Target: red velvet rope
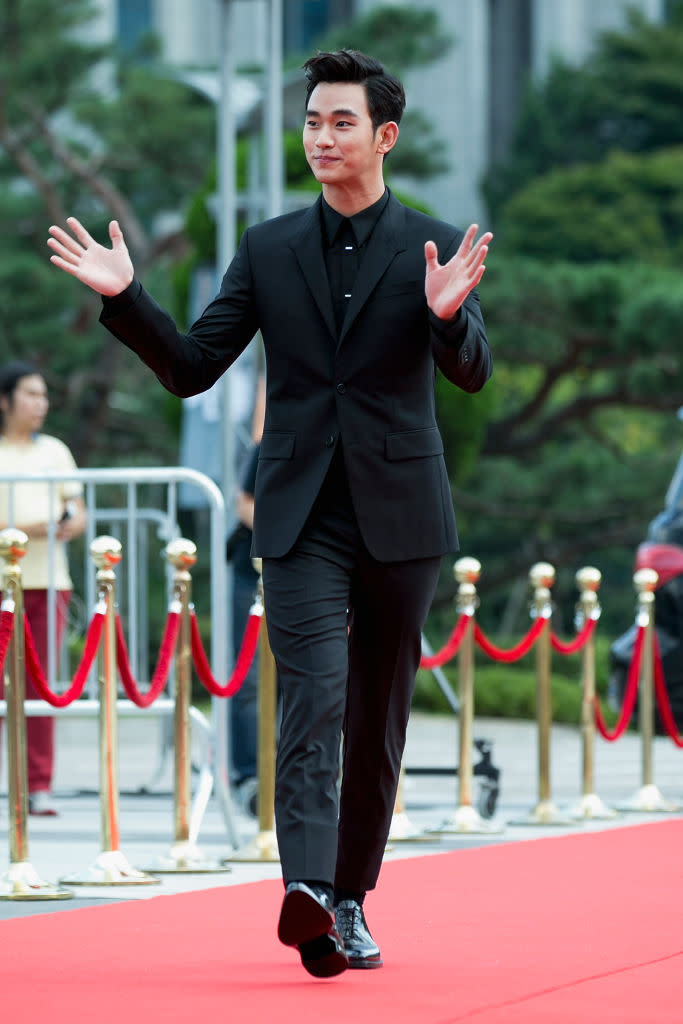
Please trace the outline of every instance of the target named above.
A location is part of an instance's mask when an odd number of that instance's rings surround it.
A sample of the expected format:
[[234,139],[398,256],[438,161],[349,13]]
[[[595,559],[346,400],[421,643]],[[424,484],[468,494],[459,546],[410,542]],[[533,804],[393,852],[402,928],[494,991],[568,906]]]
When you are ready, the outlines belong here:
[[14,610],[5,609],[0,612],[0,674],[2,673],[7,652],[13,631],[14,621]]
[[495,646],[487,639],[477,624],[475,626],[475,640],[484,652],[496,660],[508,663],[518,660],[530,651],[536,641],[548,623],[548,619],[539,616],[533,624],[526,636],[513,648],[506,650]]
[[633,714],[639,682],[644,642],[645,626],[640,626],[636,635],[632,658],[628,669],[626,687],[620,717],[614,729],[610,731],[605,722],[602,712],[599,697],[594,696],[594,709],[596,726],[601,736],[610,743],[619,739],[627,727]]
[[657,634],[653,629],[654,657],[654,674],[655,692],[661,720],[666,732],[677,747],[683,748],[683,737],[678,731],[671,707],[668,695]]
[[0,614],[0,675],[2,675],[2,671],[4,667],[8,649],[14,627],[14,609],[5,608]]
[[180,627],[181,616],[178,611],[168,612],[166,624],[153,677],[147,691],[142,694],[132,673],[120,616],[116,614],[116,642],[117,664],[122,684],[129,699],[140,708],[147,708],[154,702],[164,689],[167,681]]
[[468,625],[472,617],[462,613],[447,642],[441,650],[429,656],[422,656],[420,663],[420,668],[429,669],[443,665],[447,662],[452,659],[458,650],[463,639]]
[[86,684],[87,678],[98,650],[105,619],[104,613],[96,611],[87,631],[83,655],[70,687],[61,694],[56,694],[51,691],[46,680],[37,655],[28,619],[24,616],[24,629],[26,668],[41,698],[54,707],[63,708],[81,697]]
[[578,652],[588,641],[595,629],[597,620],[593,618],[589,618],[581,631],[574,640],[564,644],[554,633],[551,633],[551,643],[554,650],[563,655],[570,655]]
[[252,611],[249,615],[244,632],[241,646],[231,678],[225,685],[221,685],[212,674],[209,662],[203,647],[195,613],[191,611],[191,635],[193,660],[200,680],[212,696],[229,698],[233,696],[241,687],[252,663],[256,650],[262,618],[262,614]]

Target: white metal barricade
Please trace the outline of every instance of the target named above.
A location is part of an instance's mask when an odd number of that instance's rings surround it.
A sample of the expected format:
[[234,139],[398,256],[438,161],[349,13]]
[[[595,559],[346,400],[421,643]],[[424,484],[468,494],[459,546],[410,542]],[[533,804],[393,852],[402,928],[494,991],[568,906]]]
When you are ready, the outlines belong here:
[[[231,647],[231,618],[228,614],[229,567],[225,558],[226,519],[225,504],[219,488],[208,476],[184,467],[114,468],[110,469],[79,469],[69,473],[27,474],[21,477],[0,472],[0,483],[9,485],[9,526],[20,525],[14,522],[14,486],[27,482],[47,483],[51,493],[60,483],[78,481],[83,485],[88,525],[82,542],[70,542],[69,561],[76,594],[83,598],[85,627],[95,607],[95,573],[89,557],[90,542],[104,532],[121,540],[124,555],[117,572],[117,599],[126,628],[131,669],[137,680],[151,679],[150,652],[156,650],[161,639],[149,636],[150,588],[165,573],[164,598],[168,593],[172,568],[160,557],[165,544],[181,535],[178,520],[178,488],[181,483],[198,487],[206,500],[209,512],[209,589],[201,594],[201,614],[209,614],[212,625],[210,651],[212,670],[217,679],[228,679],[228,651]],[[225,700],[213,697],[211,722],[195,707],[191,720],[201,739],[200,776],[193,803],[192,819],[196,833],[212,791],[218,798],[231,845],[238,846],[239,838],[234,818],[228,778],[228,733]],[[56,594],[51,582],[48,588],[48,650],[47,681],[53,692],[65,689],[71,681],[67,658],[56,664]],[[88,684],[88,697],[59,710],[39,700],[25,702],[27,715],[61,715],[95,717],[99,712],[95,671]],[[174,703],[171,696],[163,696],[147,709],[139,709],[126,699],[117,701],[122,716],[158,714],[170,726]],[[48,576],[53,577],[56,524],[48,524]],[[159,772],[173,735],[169,727],[162,738]],[[149,537],[154,529],[159,546],[154,550]],[[5,701],[0,701],[0,718],[6,714]]]

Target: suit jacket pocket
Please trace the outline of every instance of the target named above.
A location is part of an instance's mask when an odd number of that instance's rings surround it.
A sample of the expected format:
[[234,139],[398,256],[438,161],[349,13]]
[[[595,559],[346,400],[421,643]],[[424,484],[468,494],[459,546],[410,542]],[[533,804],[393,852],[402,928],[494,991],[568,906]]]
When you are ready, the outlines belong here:
[[394,461],[442,455],[444,450],[442,440],[437,427],[421,429],[387,434],[385,440],[385,452],[387,460]]
[[259,461],[266,459],[292,459],[295,447],[296,432],[286,432],[266,431],[263,435],[260,444],[259,457]]
[[424,278],[418,279],[399,281],[392,281],[380,284],[375,293],[376,297],[383,298],[404,294],[416,295],[424,302],[424,289],[425,285]]

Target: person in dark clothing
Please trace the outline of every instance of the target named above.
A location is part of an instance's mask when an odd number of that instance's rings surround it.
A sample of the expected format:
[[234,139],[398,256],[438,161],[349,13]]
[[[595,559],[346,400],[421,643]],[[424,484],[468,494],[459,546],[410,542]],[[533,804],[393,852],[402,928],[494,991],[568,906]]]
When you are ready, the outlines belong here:
[[[251,555],[254,509],[254,493],[259,447],[256,443],[247,456],[236,498],[237,526],[228,541],[228,556],[232,564],[233,574],[232,600],[233,652],[235,662],[239,654],[245,629],[257,589],[259,574],[254,567]],[[252,815],[257,814],[258,696],[258,651],[242,684],[230,703],[230,744],[233,775],[232,779],[244,808]]]
[[[306,62],[307,94],[302,146],[323,193],[312,206],[247,228],[215,299],[185,334],[138,282],[118,223],[110,223],[111,250],[97,243],[76,219],[49,229],[53,263],[104,295],[102,322],[112,334],[136,352],[172,393],[185,396],[210,387],[261,329],[266,359],[266,414],[256,479],[253,554],[261,557],[269,641],[275,658],[283,706],[276,772],[275,819],[285,892],[278,925],[279,940],[298,950],[304,968],[317,978],[382,966],[382,957],[366,923],[362,901],[377,882],[393,811],[413,687],[421,653],[421,633],[435,591],[442,557],[458,545],[451,493],[435,411],[435,368],[468,393],[481,389],[493,371],[477,293],[492,235],[472,225],[465,232],[402,205],[384,185],[383,160],[396,144],[405,97],[401,83],[370,56],[346,50],[317,54]],[[344,734],[341,794],[337,790],[342,729]]]

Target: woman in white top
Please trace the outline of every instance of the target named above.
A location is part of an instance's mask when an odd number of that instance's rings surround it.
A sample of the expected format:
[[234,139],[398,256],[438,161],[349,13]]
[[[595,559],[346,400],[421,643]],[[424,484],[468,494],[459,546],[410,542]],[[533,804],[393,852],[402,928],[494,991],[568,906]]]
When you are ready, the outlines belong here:
[[[72,585],[68,570],[65,543],[85,531],[86,519],[81,486],[78,481],[65,481],[49,487],[48,483],[28,481],[14,485],[0,482],[0,529],[12,525],[24,531],[29,539],[27,552],[21,563],[25,610],[43,670],[47,674],[48,654],[48,588],[51,581],[56,595],[56,658],[61,648]],[[0,472],[18,477],[29,474],[71,472],[76,466],[71,452],[62,441],[40,432],[48,409],[47,387],[43,375],[29,363],[15,360],[0,367]],[[55,721],[53,717],[32,717],[27,720],[29,810],[31,814],[52,815],[56,813],[50,797],[54,767]],[[48,531],[50,522],[54,524],[53,558],[49,557]],[[38,696],[28,675],[25,692],[28,698]]]

